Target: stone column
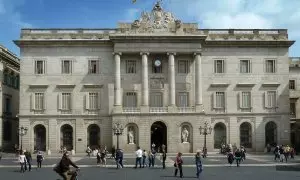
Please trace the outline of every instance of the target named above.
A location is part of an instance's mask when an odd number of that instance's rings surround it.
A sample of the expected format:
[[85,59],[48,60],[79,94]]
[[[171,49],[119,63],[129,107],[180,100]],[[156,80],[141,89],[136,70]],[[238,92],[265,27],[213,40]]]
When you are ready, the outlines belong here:
[[176,91],[175,86],[175,60],[174,55],[175,57],[176,53],[167,53],[168,57],[169,55],[168,62],[168,66],[169,64],[168,70],[168,74],[169,90],[169,106],[176,106],[175,95],[175,89]]
[[115,66],[115,85],[114,90],[115,88],[115,94],[114,105],[117,106],[121,106],[121,96],[122,98],[121,91],[121,74],[120,69],[121,67],[120,63],[120,59],[121,53],[117,52],[119,53],[112,53],[114,54]]
[[142,57],[142,106],[149,106],[149,96],[148,73],[148,57],[149,53],[141,52],[140,54]]
[[202,66],[201,57],[201,53],[194,53],[195,69],[195,99],[196,111],[198,112],[204,110],[202,109],[203,104],[202,95]]

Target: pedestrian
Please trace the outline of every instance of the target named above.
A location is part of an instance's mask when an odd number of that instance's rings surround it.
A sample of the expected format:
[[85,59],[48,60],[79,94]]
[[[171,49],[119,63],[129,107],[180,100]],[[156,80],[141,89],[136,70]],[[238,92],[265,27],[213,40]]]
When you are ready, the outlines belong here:
[[150,168],[152,164],[152,156],[153,156],[151,151],[149,151],[148,154],[148,162],[149,166],[148,167]]
[[237,149],[235,152],[235,158],[237,165],[238,168],[240,165],[241,160],[242,156],[240,149]]
[[147,167],[146,161],[148,154],[146,150],[143,150],[142,160],[143,168],[146,166]]
[[107,152],[106,147],[104,147],[101,152],[100,154],[101,156],[101,161],[103,166],[106,166],[106,158]]
[[100,149],[98,149],[96,154],[97,164],[98,165],[100,165],[101,159],[101,154]]
[[91,148],[88,146],[87,145],[87,149],[86,152],[88,157],[90,157],[90,156],[92,152]]
[[19,160],[19,161],[21,168],[20,172],[22,173],[26,172],[25,171],[26,157],[23,152],[24,151],[20,151]]
[[161,158],[163,169],[165,169],[165,164],[167,153],[166,155],[166,150],[164,149],[162,149]]
[[41,168],[42,164],[42,162],[44,158],[41,152],[42,151],[38,151],[37,158],[37,168]]
[[111,154],[111,158],[114,159],[115,159],[116,151],[115,146],[112,146]]
[[284,155],[286,163],[287,163],[287,161],[290,155],[290,149],[289,145],[286,145],[284,148]]
[[279,146],[276,146],[274,150],[274,159],[276,162],[277,158],[280,159],[280,155]]
[[138,163],[141,169],[142,167],[142,163],[141,162],[143,154],[143,152],[138,145],[137,150],[135,153],[136,155],[136,163],[135,168],[137,168]]
[[280,162],[284,162],[283,161],[285,157],[284,156],[284,147],[282,144],[279,149],[280,158]]
[[241,159],[242,161],[246,160],[246,150],[242,145],[241,147]]
[[174,165],[175,167],[175,171],[174,176],[176,177],[179,169],[180,174],[180,178],[183,178],[182,163],[183,165],[182,154],[180,151],[177,155]]
[[198,150],[195,156],[195,160],[196,168],[197,172],[196,170],[197,173],[196,174],[197,178],[199,178],[201,173],[203,170],[202,162],[201,159],[201,155],[200,150]]
[[152,148],[151,153],[151,164],[153,168],[155,164],[156,152],[155,148]]
[[116,156],[115,156],[117,167],[117,169],[121,167],[122,168],[124,168],[122,161],[123,161],[123,151],[121,149],[117,149],[116,152]]
[[230,165],[231,167],[234,160],[234,156],[231,150],[230,149],[227,155],[228,162]]
[[294,159],[295,154],[295,150],[294,147],[291,147],[290,151],[291,159]]
[[28,166],[28,171],[31,171],[31,165],[32,159],[31,152],[30,151],[26,151],[24,154],[26,158],[26,162],[27,162],[25,165],[25,170],[27,170],[27,164]]

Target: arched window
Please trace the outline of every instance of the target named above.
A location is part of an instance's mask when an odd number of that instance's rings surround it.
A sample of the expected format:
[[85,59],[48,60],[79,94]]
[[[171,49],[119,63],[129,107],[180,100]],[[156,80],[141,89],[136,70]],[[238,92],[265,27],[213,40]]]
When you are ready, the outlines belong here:
[[240,145],[245,147],[246,148],[252,148],[252,131],[251,124],[247,122],[245,122],[240,125]]

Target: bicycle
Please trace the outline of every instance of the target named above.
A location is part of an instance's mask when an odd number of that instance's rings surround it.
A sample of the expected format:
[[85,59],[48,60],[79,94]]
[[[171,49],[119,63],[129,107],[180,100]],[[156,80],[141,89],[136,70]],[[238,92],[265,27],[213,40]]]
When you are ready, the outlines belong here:
[[80,180],[78,178],[80,169],[79,168],[74,171],[69,172],[68,175],[72,175],[71,179],[76,180]]

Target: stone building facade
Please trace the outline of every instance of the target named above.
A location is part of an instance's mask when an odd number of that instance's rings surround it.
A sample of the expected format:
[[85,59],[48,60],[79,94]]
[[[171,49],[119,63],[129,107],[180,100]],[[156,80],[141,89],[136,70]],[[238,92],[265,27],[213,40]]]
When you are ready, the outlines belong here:
[[[14,41],[21,49],[21,79],[20,124],[29,128],[28,134],[24,138],[24,145],[29,149],[38,149],[58,152],[59,147],[64,146],[76,152],[84,152],[87,145],[93,146],[104,145],[111,149],[117,142],[112,130],[115,123],[119,123],[125,128],[120,138],[120,147],[131,153],[138,145],[148,150],[153,143],[158,147],[165,144],[168,152],[194,152],[204,146],[204,137],[199,130],[207,122],[212,131],[207,137],[207,147],[209,151],[218,149],[222,143],[241,145],[253,151],[263,151],[267,144],[290,143],[289,102],[289,93],[288,82],[289,76],[288,49],[295,42],[290,40],[286,29],[199,29],[196,23],[183,23],[174,17],[172,13],[164,11],[158,2],[151,12],[143,12],[140,19],[130,23],[120,23],[116,29],[22,29],[20,40]],[[133,137],[128,137],[130,131]]]
[[12,150],[15,144],[18,144],[18,126],[19,126],[17,114],[19,113],[19,83],[20,79],[19,77],[20,65],[19,58],[2,45],[0,45],[0,73],[1,77],[0,98],[0,109],[1,113],[0,124],[0,147],[4,150]]

